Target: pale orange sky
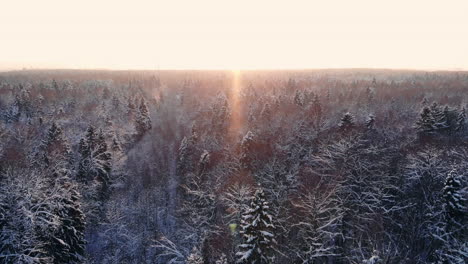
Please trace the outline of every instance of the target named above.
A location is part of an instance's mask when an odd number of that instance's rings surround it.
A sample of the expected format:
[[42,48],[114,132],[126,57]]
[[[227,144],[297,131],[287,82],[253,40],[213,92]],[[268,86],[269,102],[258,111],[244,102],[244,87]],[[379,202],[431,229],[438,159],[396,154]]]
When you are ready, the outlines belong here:
[[214,0],[121,1],[115,0],[0,0],[0,69],[29,67],[42,68],[166,69],[243,69],[332,68],[367,67],[371,68],[468,69],[468,0],[387,0],[342,0],[276,1],[234,0],[230,1]]

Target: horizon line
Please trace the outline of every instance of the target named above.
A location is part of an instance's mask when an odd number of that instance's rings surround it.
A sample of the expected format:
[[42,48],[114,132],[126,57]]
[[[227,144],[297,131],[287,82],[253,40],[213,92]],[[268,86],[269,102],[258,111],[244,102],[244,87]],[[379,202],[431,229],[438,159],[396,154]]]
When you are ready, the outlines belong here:
[[0,69],[0,73],[34,71],[116,71],[114,72],[123,71],[299,71],[342,70],[371,70],[406,71],[438,72],[468,72],[468,69],[462,68],[402,68],[380,67],[325,67],[321,68],[317,67],[303,68],[295,67],[287,68],[213,68],[158,68],[128,68],[124,69],[120,68],[75,68],[71,67],[57,68],[45,68],[23,67],[21,68],[10,68]]

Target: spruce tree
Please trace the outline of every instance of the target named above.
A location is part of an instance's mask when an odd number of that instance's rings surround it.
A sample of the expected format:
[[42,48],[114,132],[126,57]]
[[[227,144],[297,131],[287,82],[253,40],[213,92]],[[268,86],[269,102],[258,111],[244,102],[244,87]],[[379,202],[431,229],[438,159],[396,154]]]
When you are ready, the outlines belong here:
[[52,81],[52,85],[55,90],[59,90],[59,87],[57,82],[54,78]]
[[275,228],[269,204],[266,200],[263,190],[259,188],[256,192],[250,206],[245,211],[242,216],[240,233],[243,239],[243,243],[239,247],[239,251],[235,254],[239,257],[237,263],[267,264],[272,262],[273,258],[272,253],[275,241],[273,232]]
[[151,119],[149,115],[149,113],[148,108],[144,99],[142,98],[138,109],[138,113],[135,122],[135,128],[137,132],[137,137],[142,137],[146,132],[150,130],[152,126]]
[[365,125],[366,123],[366,127],[369,131],[370,130],[374,129],[375,119],[374,115],[370,114],[369,114],[368,118],[366,120]]
[[429,102],[427,98],[425,96],[421,102],[421,104],[423,107],[428,106]]
[[320,124],[321,126],[323,116],[323,112],[321,102],[319,96],[316,94],[314,94],[314,95],[311,102],[310,111],[310,118],[315,129],[320,129]]
[[434,127],[437,132],[447,129],[447,120],[446,116],[444,112],[439,105],[435,102],[431,105],[430,110],[430,111],[434,121]]
[[205,171],[210,161],[210,155],[208,151],[206,150],[204,150],[200,157],[199,164],[198,163],[199,171],[199,175],[202,175]]
[[450,133],[454,131],[456,131],[457,125],[457,119],[459,114],[457,110],[449,107],[450,106],[445,106],[443,111],[444,119],[444,123],[440,132],[446,132]]
[[112,139],[112,143],[111,147],[112,151],[117,152],[121,152],[122,150],[121,144],[114,132],[114,134]]
[[[50,197],[54,197],[55,201],[55,206],[53,206],[53,212],[59,220],[60,225],[51,233],[45,234],[44,238],[47,252],[52,258],[54,264],[67,263],[82,263],[84,259],[85,247],[85,240],[84,236],[85,222],[84,214],[81,209],[80,195],[75,184],[69,178],[67,169],[54,172],[53,178],[58,179],[50,185],[48,192],[50,191]],[[58,193],[61,195],[52,195]]]
[[374,101],[374,92],[373,88],[369,87],[367,87],[366,90],[366,101],[367,107],[369,110],[372,105]]
[[217,136],[222,136],[225,134],[229,117],[229,108],[227,100],[225,97],[226,96],[218,95],[216,99],[216,101],[212,108],[212,118],[211,123],[214,134],[219,135]]
[[317,95],[319,94],[314,94],[312,101],[312,108],[311,106],[312,114],[315,116],[321,116],[322,114],[322,108],[319,96]]
[[181,142],[179,147],[178,154],[177,168],[177,172],[184,177],[195,165],[196,160],[195,159],[195,154],[197,149],[196,147],[196,143],[199,139],[198,130],[196,123],[194,122],[191,129],[191,135],[188,137],[184,137]]
[[100,194],[102,200],[108,197],[108,193],[110,184],[110,180],[111,164],[112,156],[110,152],[108,152],[108,147],[102,130],[100,130],[97,141],[97,147],[94,152],[93,155],[97,163],[94,169],[96,174],[97,180],[101,183],[101,187]]
[[416,123],[416,128],[419,134],[430,134],[434,132],[435,130],[435,121],[432,115],[431,110],[429,107],[424,107],[421,112],[419,118]]
[[102,130],[97,134],[93,126],[89,126],[85,135],[84,139],[81,139],[78,147],[81,158],[78,171],[78,178],[84,182],[88,182],[91,180],[97,180],[100,184],[101,187],[99,191],[100,197],[102,199],[106,198],[108,194],[108,190],[110,183],[111,162],[112,156],[108,149]]
[[134,103],[132,98],[130,96],[127,100],[127,116],[128,114],[131,118],[135,114],[136,108],[135,104]]
[[96,144],[97,135],[96,130],[94,126],[90,125],[91,126],[88,126],[85,136],[87,146],[91,149],[95,148]]
[[266,103],[263,107],[263,108],[260,114],[261,117],[264,121],[269,122],[271,119],[272,114],[271,111],[271,107],[269,103]]
[[350,130],[350,129],[354,128],[355,124],[354,120],[354,116],[350,113],[348,112],[344,114],[344,115],[341,119],[339,125],[338,125],[341,131],[345,131],[345,132]]
[[300,107],[303,107],[304,105],[304,95],[300,90],[296,90],[296,92],[294,98],[294,103]]
[[462,132],[466,127],[466,110],[467,109],[463,108],[462,109],[459,113],[457,117],[456,124],[456,131],[458,132]]
[[462,220],[467,212],[466,207],[466,203],[465,199],[463,195],[463,190],[460,177],[455,170],[451,170],[447,175],[443,192],[443,196],[445,200],[445,210],[447,215],[449,219],[458,222]]
[[241,142],[240,149],[241,147],[240,160],[241,166],[245,169],[250,169],[252,166],[253,160],[252,153],[254,141],[254,135],[255,134],[250,131],[249,130],[243,138]]
[[112,98],[112,104],[114,109],[119,109],[120,104],[120,100],[119,99],[115,94]]
[[53,168],[57,163],[65,161],[69,156],[70,151],[68,143],[64,135],[61,127],[57,123],[53,122],[47,133],[46,138],[42,142],[41,147],[42,159],[46,167],[52,166]]

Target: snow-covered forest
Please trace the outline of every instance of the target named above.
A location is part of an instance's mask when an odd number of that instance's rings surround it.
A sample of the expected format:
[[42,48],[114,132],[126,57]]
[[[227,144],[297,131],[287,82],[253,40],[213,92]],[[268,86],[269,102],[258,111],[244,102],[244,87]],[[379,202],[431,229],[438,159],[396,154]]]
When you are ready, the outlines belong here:
[[170,263],[174,264],[281,263],[331,263],[348,264],[421,263],[462,264],[468,261],[467,199],[468,153],[468,73],[374,70],[248,71],[103,71],[83,70],[31,71],[0,72],[0,263]]

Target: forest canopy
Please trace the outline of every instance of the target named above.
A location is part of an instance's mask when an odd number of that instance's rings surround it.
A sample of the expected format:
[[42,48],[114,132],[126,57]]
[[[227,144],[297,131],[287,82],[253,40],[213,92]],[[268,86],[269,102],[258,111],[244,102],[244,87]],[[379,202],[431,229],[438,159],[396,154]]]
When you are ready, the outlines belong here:
[[189,264],[266,263],[466,263],[468,259],[467,219],[468,127],[466,113],[468,105],[468,72],[434,72],[360,69],[354,70],[253,71],[109,71],[87,70],[27,70],[0,73],[0,263],[185,263]]

